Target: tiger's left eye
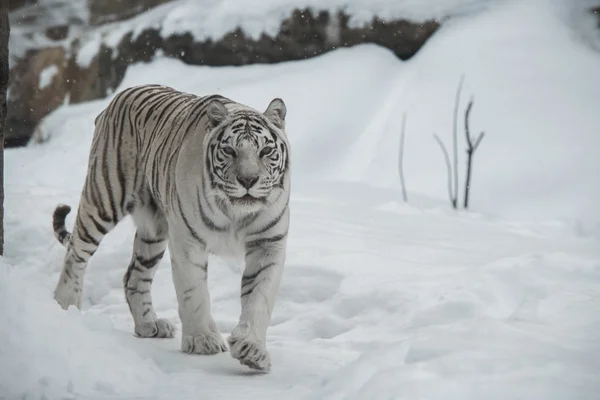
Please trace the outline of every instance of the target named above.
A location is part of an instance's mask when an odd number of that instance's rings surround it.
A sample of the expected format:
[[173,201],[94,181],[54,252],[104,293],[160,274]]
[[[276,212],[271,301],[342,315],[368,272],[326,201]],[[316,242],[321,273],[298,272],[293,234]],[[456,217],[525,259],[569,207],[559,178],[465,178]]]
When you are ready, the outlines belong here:
[[265,147],[260,151],[259,156],[261,158],[271,155],[275,150],[274,148],[270,147]]
[[232,147],[226,146],[223,148],[223,152],[231,157],[235,157],[236,156],[236,152]]

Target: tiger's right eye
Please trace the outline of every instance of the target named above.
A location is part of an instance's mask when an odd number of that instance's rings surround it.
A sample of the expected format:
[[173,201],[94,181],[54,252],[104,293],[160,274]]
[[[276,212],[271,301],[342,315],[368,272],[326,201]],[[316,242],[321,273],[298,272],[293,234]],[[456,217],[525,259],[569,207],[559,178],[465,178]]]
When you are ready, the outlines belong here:
[[223,152],[229,156],[231,157],[235,157],[237,154],[235,150],[232,147],[226,146],[223,148]]

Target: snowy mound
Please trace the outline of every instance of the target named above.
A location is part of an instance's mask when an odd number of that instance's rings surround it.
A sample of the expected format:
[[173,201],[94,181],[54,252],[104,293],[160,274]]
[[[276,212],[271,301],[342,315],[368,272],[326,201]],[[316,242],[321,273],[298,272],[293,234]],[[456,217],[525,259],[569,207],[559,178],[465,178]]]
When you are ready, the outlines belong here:
[[0,296],[3,322],[0,328],[1,345],[0,350],[0,398],[12,398],[19,393],[26,393],[34,398],[61,398],[67,393],[89,393],[90,389],[108,394],[117,387],[120,393],[127,395],[147,395],[151,393],[145,389],[157,379],[161,379],[161,370],[132,349],[112,333],[112,322],[105,316],[82,315],[73,307],[66,313],[48,301],[52,294],[52,290],[31,279],[24,272],[1,263]]
[[[84,285],[83,311],[62,311],[51,297],[65,251],[54,239],[49,217],[59,201],[76,207],[84,178],[94,119],[110,99],[59,108],[41,126],[47,142],[6,152],[6,249],[0,282],[0,398],[165,399],[210,398],[361,399],[595,399],[600,391],[600,340],[600,246],[598,242],[600,146],[600,57],[589,44],[589,32],[572,29],[573,15],[553,0],[524,0],[500,4],[476,17],[462,18],[445,25],[416,58],[404,63],[382,48],[370,45],[338,50],[314,59],[276,65],[220,68],[194,67],[166,58],[130,68],[120,89],[142,83],[161,83],[198,94],[217,92],[263,110],[276,95],[286,100],[294,170],[288,260],[267,340],[274,367],[269,375],[254,375],[225,354],[210,357],[190,356],[179,353],[179,340],[137,339],[120,284],[130,257],[134,227],[128,219],[107,236],[90,263]],[[450,144],[454,95],[460,75],[466,74],[461,111],[473,95],[472,130],[487,132],[475,157],[471,204],[475,213],[453,213],[447,204],[445,165],[431,133]],[[228,336],[238,319],[240,267],[216,258],[211,261],[209,277],[213,314],[222,333]],[[157,314],[180,326],[167,256],[156,274],[153,292]],[[401,115],[408,114],[405,161],[409,203],[400,203],[397,165]],[[464,182],[464,137],[459,123],[460,180]]]

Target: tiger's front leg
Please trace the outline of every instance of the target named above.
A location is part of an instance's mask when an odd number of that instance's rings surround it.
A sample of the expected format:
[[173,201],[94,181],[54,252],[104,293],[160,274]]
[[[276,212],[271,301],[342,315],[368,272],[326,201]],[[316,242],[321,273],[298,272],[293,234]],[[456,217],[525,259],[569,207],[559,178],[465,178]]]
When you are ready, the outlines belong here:
[[227,351],[226,345],[211,314],[209,293],[207,283],[208,254],[204,244],[189,238],[185,238],[170,234],[169,241],[169,248],[172,264],[172,273],[178,301],[178,310],[182,325],[182,337],[181,348],[183,352],[208,355]]
[[241,288],[241,296],[242,310],[239,322],[228,339],[231,355],[242,363],[254,369],[266,371],[270,369],[270,357],[266,347],[266,334],[279,286],[285,260],[286,239],[285,234],[273,237],[257,239],[246,243],[246,266],[242,277]]

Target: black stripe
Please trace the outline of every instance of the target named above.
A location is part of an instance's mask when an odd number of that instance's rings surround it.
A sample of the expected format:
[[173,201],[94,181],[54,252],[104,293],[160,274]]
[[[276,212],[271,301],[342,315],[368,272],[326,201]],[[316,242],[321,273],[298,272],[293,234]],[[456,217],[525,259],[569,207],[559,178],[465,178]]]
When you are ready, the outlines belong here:
[[126,188],[125,175],[123,170],[122,153],[122,145],[123,133],[125,122],[125,120],[127,113],[123,110],[129,107],[125,103],[118,114],[118,116],[122,116],[119,126],[117,127],[118,122],[117,118],[113,118],[113,126],[115,138],[114,137],[115,142],[114,149],[115,149],[117,180],[120,188],[121,194],[120,203],[119,201],[121,211],[125,210],[125,196]]
[[133,270],[137,271],[141,273],[145,273],[147,271],[138,266],[134,263],[134,265],[133,263],[131,267],[130,265],[130,269]]
[[84,263],[87,261],[77,254],[75,250],[72,251],[72,256],[74,260],[78,263]]
[[[141,96],[137,97],[132,101],[132,105],[131,110],[136,113],[140,108],[145,109],[148,107],[148,103],[152,100],[154,96],[161,93],[160,86],[158,85],[146,85],[140,88]],[[143,96],[145,96],[142,101],[137,101]]]
[[151,292],[148,290],[141,290],[143,291],[138,290],[135,288],[126,287],[126,291],[130,292],[131,295],[139,294],[141,295],[146,294]]
[[104,209],[105,204],[100,193],[100,190],[98,186],[97,168],[98,162],[95,158],[90,167],[90,170],[88,174],[88,179],[86,179],[86,186],[89,186],[90,193],[91,199],[91,203],[96,207],[98,211],[98,215],[103,222],[108,223],[113,223],[108,213],[105,208]]
[[149,118],[153,116],[154,115],[154,111],[155,109],[160,107],[163,103],[169,99],[169,93],[161,92],[157,98],[153,100],[152,99],[152,103],[148,103],[147,108],[147,112],[145,117],[144,124],[145,126],[148,122]]
[[225,215],[229,217],[229,210],[227,206],[224,201],[217,201],[216,204],[218,209]]
[[262,228],[257,231],[255,231],[248,234],[250,235],[255,235],[263,233],[274,227],[282,218],[288,210],[288,206],[286,203],[286,205],[281,213],[274,219],[269,223]]
[[141,242],[145,244],[150,245],[161,243],[165,241],[167,239],[165,238],[159,238],[155,239],[145,238],[139,238]]
[[[132,106],[135,101],[146,94],[148,89],[147,87],[139,87],[129,92],[123,99],[117,111],[117,115],[113,119],[113,128],[115,137],[112,139],[115,140],[117,178],[121,191],[121,199],[120,204],[122,213],[125,208],[126,194],[126,186],[125,177],[123,169],[122,157],[123,155],[121,149],[122,145],[123,133],[126,121],[126,118],[131,111]],[[130,128],[133,133],[133,127]]]
[[206,262],[202,264],[193,264],[203,270],[205,272],[207,272],[208,267],[208,263]]
[[242,287],[241,285],[242,289],[246,286],[250,284],[264,271],[276,265],[274,261],[263,266],[257,271],[254,274],[250,275],[244,275],[242,278],[242,283],[241,281]]
[[250,288],[243,291],[242,292],[240,297],[244,297],[251,294],[256,287],[259,285],[255,285]]
[[[171,113],[169,116],[170,124],[170,135],[163,135],[163,141],[160,146],[156,157],[164,169],[169,170],[170,162],[174,156],[179,154],[179,148],[173,146],[174,143],[179,143],[180,129],[182,124],[185,120],[189,111],[189,108],[185,106],[189,99],[185,98],[174,106],[175,111],[178,107],[182,107],[175,113]],[[172,180],[166,178],[165,185],[165,192],[170,194],[170,188]]]
[[164,254],[164,251],[148,259],[141,257],[143,256],[138,256],[136,257],[136,261],[142,266],[148,269],[149,268],[153,267],[160,261]]
[[94,238],[89,232],[86,227],[83,223],[81,218],[78,218],[77,221],[76,225],[79,238],[86,243],[91,244],[95,246],[99,246],[99,241]]
[[154,136],[156,133],[161,131],[162,127],[164,127],[165,123],[168,122],[169,118],[165,118],[165,113],[169,112],[170,113],[172,105],[182,100],[181,95],[177,94],[171,94],[166,102],[167,104],[163,106],[161,111],[157,117],[157,122],[152,131],[150,136]]
[[108,153],[110,137],[112,135],[105,135],[105,144],[104,148],[102,152],[103,159],[102,170],[102,174],[104,182],[104,188],[106,191],[109,202],[111,207],[112,215],[112,222],[116,224],[118,221],[117,211],[114,196],[112,189],[112,183],[110,177],[109,164],[106,159],[106,156],[110,153]]
[[212,220],[205,214],[204,209],[202,205],[200,193],[201,192],[197,191],[197,198],[199,211],[202,221],[206,227],[213,231],[222,232],[226,231],[228,227],[223,227],[217,226],[215,222]]
[[181,200],[178,196],[177,200],[177,204],[179,208],[181,217],[183,221],[193,238],[197,240],[199,242],[204,246],[206,246],[206,243],[192,227],[190,223],[183,212],[181,204]]
[[213,214],[215,213],[214,210],[213,206],[211,204],[208,198],[206,187],[206,182],[202,182],[202,191],[203,197],[207,206],[208,206],[209,211]]
[[[155,115],[154,122],[154,126],[152,126],[150,131],[146,132],[148,137],[146,139],[147,146],[142,156],[142,160],[149,158],[149,154],[154,146],[150,145],[154,142],[156,135],[160,132],[166,121],[162,119],[165,113],[169,108],[172,103],[178,100],[179,96],[170,92],[165,94],[163,100],[159,105],[160,113]],[[156,163],[155,157],[152,157],[152,167]]]
[[129,265],[123,279],[123,283],[125,288],[125,295],[130,311],[132,311],[131,306],[128,299],[127,292],[128,284],[132,274],[132,272],[135,266],[135,260],[132,260]]
[[187,125],[183,132],[188,132],[191,127],[196,125],[205,114],[205,109],[203,109],[198,113],[201,108],[206,106],[209,102],[215,99],[219,99],[223,104],[227,104],[226,99],[219,95],[209,95],[211,96],[206,96],[200,99],[197,104],[194,105],[190,112],[190,117],[193,117]]
[[267,238],[263,238],[254,240],[246,243],[246,258],[250,256],[253,253],[257,251],[265,248],[267,244],[275,243],[284,239],[287,235],[287,231],[285,233],[271,237]]
[[107,229],[99,223],[100,222],[96,220],[93,215],[89,215],[89,216],[91,220],[94,224],[97,230],[100,234],[105,235],[108,233]]
[[[173,123],[176,117],[186,112],[186,108],[182,108],[176,115],[172,115],[172,111],[189,100],[189,96],[178,95],[171,98],[168,104],[165,105],[160,114],[158,120],[151,133],[150,142],[158,140],[156,137],[161,135],[164,131],[165,126],[169,123]],[[169,135],[162,135],[162,142],[157,144],[158,150],[152,158],[152,166],[153,186],[157,191],[159,188],[159,180],[163,175],[158,171],[156,166],[163,158],[163,152],[170,148],[173,141],[173,137]],[[168,114],[164,114],[168,111]]]
[[80,250],[83,251],[85,253],[90,255],[90,257],[94,255],[96,250],[92,250],[82,249]]
[[241,229],[248,227],[250,225],[258,218],[259,214],[258,212],[250,214],[249,214],[242,218],[238,223],[238,227]]

